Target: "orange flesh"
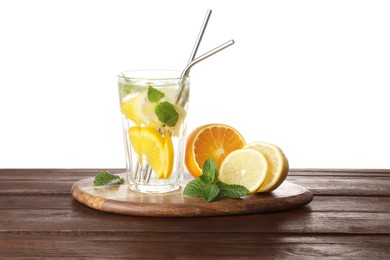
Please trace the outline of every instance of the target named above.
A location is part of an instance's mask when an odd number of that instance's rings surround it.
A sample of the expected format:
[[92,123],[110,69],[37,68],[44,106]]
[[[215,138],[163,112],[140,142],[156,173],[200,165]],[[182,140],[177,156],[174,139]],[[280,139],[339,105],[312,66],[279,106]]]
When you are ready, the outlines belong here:
[[195,129],[188,138],[186,156],[186,165],[191,174],[196,178],[201,175],[201,169],[204,163],[209,157],[216,161],[218,167],[220,167],[221,163],[230,152],[241,148],[245,145],[245,141],[239,132],[233,128],[226,125],[216,124],[208,125]]
[[195,154],[195,159],[201,169],[204,162],[209,158],[214,159],[219,167],[226,156],[231,152],[237,149],[242,148],[244,144],[241,139],[237,139],[237,136],[233,130],[225,128],[220,127],[216,128],[212,128],[206,129],[200,134],[195,142],[194,148]]

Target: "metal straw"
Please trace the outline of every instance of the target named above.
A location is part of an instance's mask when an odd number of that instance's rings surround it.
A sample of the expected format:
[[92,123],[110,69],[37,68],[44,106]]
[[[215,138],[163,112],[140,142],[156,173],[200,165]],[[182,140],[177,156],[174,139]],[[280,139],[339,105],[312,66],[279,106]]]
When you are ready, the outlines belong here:
[[201,29],[196,40],[194,47],[192,51],[189,59],[188,64],[192,62],[195,58],[197,52],[201,41],[202,39],[206,28],[210,17],[211,16],[212,10],[208,9],[202,25],[201,28]]
[[[186,69],[190,63],[194,61],[197,52],[202,39],[206,28],[210,17],[212,12],[212,10],[208,9],[207,11],[204,19],[199,33],[196,40],[192,51]],[[148,183],[150,179],[151,175],[152,169],[148,163],[145,167],[143,176],[146,183]],[[137,163],[136,170],[136,179],[139,170],[138,165],[140,163]],[[180,96],[181,95],[183,91],[184,87],[181,87],[179,91]],[[181,84],[184,82],[182,81],[179,83]],[[158,130],[161,131],[161,129]]]
[[184,107],[185,103],[186,103],[187,97],[184,93],[185,85],[183,82],[185,78],[185,77],[189,76],[190,70],[194,65],[207,58],[215,54],[232,45],[236,42],[232,39],[219,46],[200,56],[189,63],[185,68],[182,73],[180,77],[182,82],[180,85],[180,87],[175,103],[179,105]]
[[[184,69],[180,77],[180,87],[176,98],[175,103],[183,107],[184,107],[187,101],[188,97],[188,91],[186,92],[184,91],[185,87],[185,79],[189,74],[192,67],[201,61],[221,51],[235,43],[233,39],[228,41],[217,47],[207,52],[195,59],[196,54],[204,33],[206,27],[212,11],[211,10],[207,10],[206,16],[203,23],[199,34],[194,47],[191,54],[190,59],[187,65]],[[143,174],[145,182],[147,183],[149,182],[152,170],[150,166],[147,164],[144,170],[144,174]]]
[[[190,70],[194,65],[207,58],[213,55],[234,44],[234,40],[230,40],[219,46],[202,55],[195,59],[186,66],[181,75],[180,88],[175,103],[183,107],[184,107],[187,101],[188,97],[188,91],[186,92],[184,91],[185,87],[185,79],[189,74]],[[146,183],[148,183],[150,179],[152,168],[147,164],[145,167],[143,176]],[[135,169],[138,171],[138,168]],[[161,129],[158,130],[161,131]]]

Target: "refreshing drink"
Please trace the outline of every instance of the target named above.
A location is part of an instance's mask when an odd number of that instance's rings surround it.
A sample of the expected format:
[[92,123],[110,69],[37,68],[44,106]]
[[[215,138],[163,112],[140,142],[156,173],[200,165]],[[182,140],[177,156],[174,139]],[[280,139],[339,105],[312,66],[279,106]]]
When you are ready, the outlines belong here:
[[[121,73],[118,77],[118,82],[120,98],[120,109],[122,114],[127,174],[129,186],[132,190],[146,192],[163,193],[179,189],[183,180],[184,166],[184,151],[186,128],[186,120],[188,105],[189,77],[182,78],[178,77],[179,73],[174,71],[164,71],[150,70],[148,71],[130,71]],[[180,100],[178,97],[180,92]]]

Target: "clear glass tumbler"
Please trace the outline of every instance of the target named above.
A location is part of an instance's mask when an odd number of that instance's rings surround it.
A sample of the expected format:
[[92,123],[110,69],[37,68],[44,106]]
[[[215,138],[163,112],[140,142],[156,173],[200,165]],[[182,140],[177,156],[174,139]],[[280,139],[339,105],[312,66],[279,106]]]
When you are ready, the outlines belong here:
[[147,193],[164,193],[179,189],[183,181],[186,126],[186,119],[188,108],[189,86],[189,77],[180,78],[180,72],[164,70],[124,71],[118,77],[118,81],[120,100],[120,109],[122,114],[127,174],[127,179],[131,190]]

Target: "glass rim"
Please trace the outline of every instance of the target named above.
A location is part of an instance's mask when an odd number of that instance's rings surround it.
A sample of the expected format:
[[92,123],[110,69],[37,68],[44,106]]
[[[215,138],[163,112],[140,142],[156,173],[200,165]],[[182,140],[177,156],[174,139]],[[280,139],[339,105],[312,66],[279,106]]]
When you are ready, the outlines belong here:
[[[187,79],[190,77],[189,75],[185,76],[181,76],[180,77],[181,72],[177,70],[163,69],[139,69],[135,70],[128,70],[120,72],[117,76],[119,78],[131,80],[182,80]],[[175,73],[180,76],[167,76],[168,77],[162,76],[137,76],[137,74],[141,74],[139,73],[143,74],[145,73],[146,75],[159,73],[168,74],[170,73],[173,74]],[[130,73],[135,75],[134,76],[130,75],[125,75]]]

